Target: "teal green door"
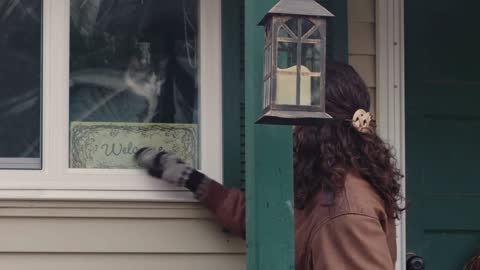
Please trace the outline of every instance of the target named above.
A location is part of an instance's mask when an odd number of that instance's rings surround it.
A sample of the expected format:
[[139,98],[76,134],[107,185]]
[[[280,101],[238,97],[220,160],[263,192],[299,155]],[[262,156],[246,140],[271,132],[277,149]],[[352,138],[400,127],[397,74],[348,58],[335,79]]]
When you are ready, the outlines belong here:
[[475,254],[480,255],[480,132],[480,1],[463,0],[459,1],[441,0],[405,1],[405,50],[406,100],[406,125],[407,197],[410,202],[410,208],[407,213],[407,249],[416,253],[426,259],[427,269],[444,270],[461,269],[467,260]]

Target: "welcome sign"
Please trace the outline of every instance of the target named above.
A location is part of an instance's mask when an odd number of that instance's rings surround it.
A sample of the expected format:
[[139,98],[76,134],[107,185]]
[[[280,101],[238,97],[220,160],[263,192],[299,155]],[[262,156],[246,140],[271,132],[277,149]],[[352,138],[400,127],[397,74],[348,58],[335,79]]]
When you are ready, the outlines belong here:
[[88,122],[72,122],[70,129],[70,168],[112,168],[129,169],[138,168],[133,159],[133,157],[137,150],[143,147],[152,147],[162,150],[174,153],[181,159],[197,168],[198,162],[199,150],[198,141],[198,126],[194,124],[132,123]]

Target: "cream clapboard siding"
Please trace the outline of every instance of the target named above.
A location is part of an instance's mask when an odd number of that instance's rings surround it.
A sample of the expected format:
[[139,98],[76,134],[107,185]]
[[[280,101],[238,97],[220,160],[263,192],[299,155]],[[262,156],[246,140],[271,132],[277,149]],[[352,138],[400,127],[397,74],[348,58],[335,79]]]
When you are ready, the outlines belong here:
[[0,201],[0,264],[2,269],[16,270],[25,269],[87,269],[91,270],[110,269],[120,270],[135,269],[177,269],[181,270],[194,269],[223,269],[236,270],[245,269],[245,244],[243,240],[224,234],[208,212],[198,205],[190,203],[131,203],[109,202],[49,202],[27,201]]
[[349,31],[348,35],[349,41],[349,62],[359,73],[365,81],[370,91],[373,103],[372,106],[372,111],[375,112],[376,69],[376,43],[375,34],[376,30],[375,19],[375,0],[348,0],[348,27]]
[[206,255],[190,254],[186,255],[178,254],[162,254],[160,255],[148,254],[49,254],[25,253],[23,254],[8,254],[0,255],[0,260],[2,269],[23,269],[78,270],[96,269],[113,270],[131,270],[156,269],[161,270],[165,269],[180,270],[187,270],[240,269],[244,269],[243,265],[244,255]]
[[[198,270],[221,269],[236,270],[245,269],[245,242],[236,238],[224,234],[208,212],[197,204],[185,203],[138,203],[116,202],[59,202],[19,201],[0,201],[0,264],[2,269],[15,270],[43,270],[62,269],[81,270],[85,269],[94,270],[114,269],[119,270],[148,270],[152,269]],[[375,31],[375,0],[348,0],[349,44],[349,60],[366,82],[374,99],[376,86]]]

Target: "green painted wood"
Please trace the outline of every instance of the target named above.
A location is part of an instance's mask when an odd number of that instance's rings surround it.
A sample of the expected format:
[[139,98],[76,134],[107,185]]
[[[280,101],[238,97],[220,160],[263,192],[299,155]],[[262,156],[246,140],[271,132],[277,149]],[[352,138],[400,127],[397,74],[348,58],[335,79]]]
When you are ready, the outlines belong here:
[[224,166],[223,173],[225,185],[231,187],[244,188],[244,166],[243,162],[244,158],[244,113],[242,109],[244,98],[243,47],[243,0],[222,0],[222,66],[223,100],[223,158]]
[[328,19],[327,32],[327,56],[330,58],[343,63],[348,63],[348,15],[347,0],[315,0],[319,3],[325,7],[336,16]]
[[424,0],[422,1],[405,1],[406,103],[406,133],[407,197],[411,204],[407,214],[407,248],[426,259],[427,269],[445,270],[462,269],[467,260],[480,250],[480,217],[478,209],[480,202],[480,178],[478,170],[480,147],[480,111],[477,104],[480,99],[480,70],[477,65],[480,61],[480,38],[476,33],[477,20],[480,1],[462,1],[461,4],[446,0]]
[[[293,169],[291,127],[284,127],[255,125],[254,123],[260,115],[262,99],[262,85],[261,81],[263,62],[263,29],[257,25],[261,18],[276,2],[275,0],[260,1],[256,0],[245,0],[245,103],[246,167],[247,225],[247,269],[270,270],[294,269],[293,198]],[[337,23],[329,29],[329,38],[333,37],[330,42],[335,42],[335,46],[329,45],[329,55],[337,60],[347,62],[348,56],[346,1],[340,0],[331,5],[332,10],[335,14]]]
[[293,230],[293,198],[293,172],[291,127],[266,126],[253,124],[260,115],[262,99],[261,89],[262,85],[261,81],[263,61],[263,30],[257,24],[265,13],[275,4],[275,0],[245,0],[245,61],[246,149],[246,163],[247,229],[247,270],[281,270],[294,269]]

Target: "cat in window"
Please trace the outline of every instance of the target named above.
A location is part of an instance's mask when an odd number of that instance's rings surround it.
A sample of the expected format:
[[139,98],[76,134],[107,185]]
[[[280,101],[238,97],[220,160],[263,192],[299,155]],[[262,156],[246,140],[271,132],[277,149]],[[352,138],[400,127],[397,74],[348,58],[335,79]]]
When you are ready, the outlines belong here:
[[160,60],[159,65],[159,70],[156,74],[152,69],[150,58],[149,47],[148,43],[140,43],[136,46],[139,48],[139,53],[132,56],[129,63],[128,68],[124,75],[125,82],[129,90],[140,96],[145,97],[148,103],[148,107],[146,116],[143,122],[150,122],[154,117],[158,104],[158,98],[161,94],[162,86],[166,81],[166,77],[164,71],[168,61],[168,59]]

